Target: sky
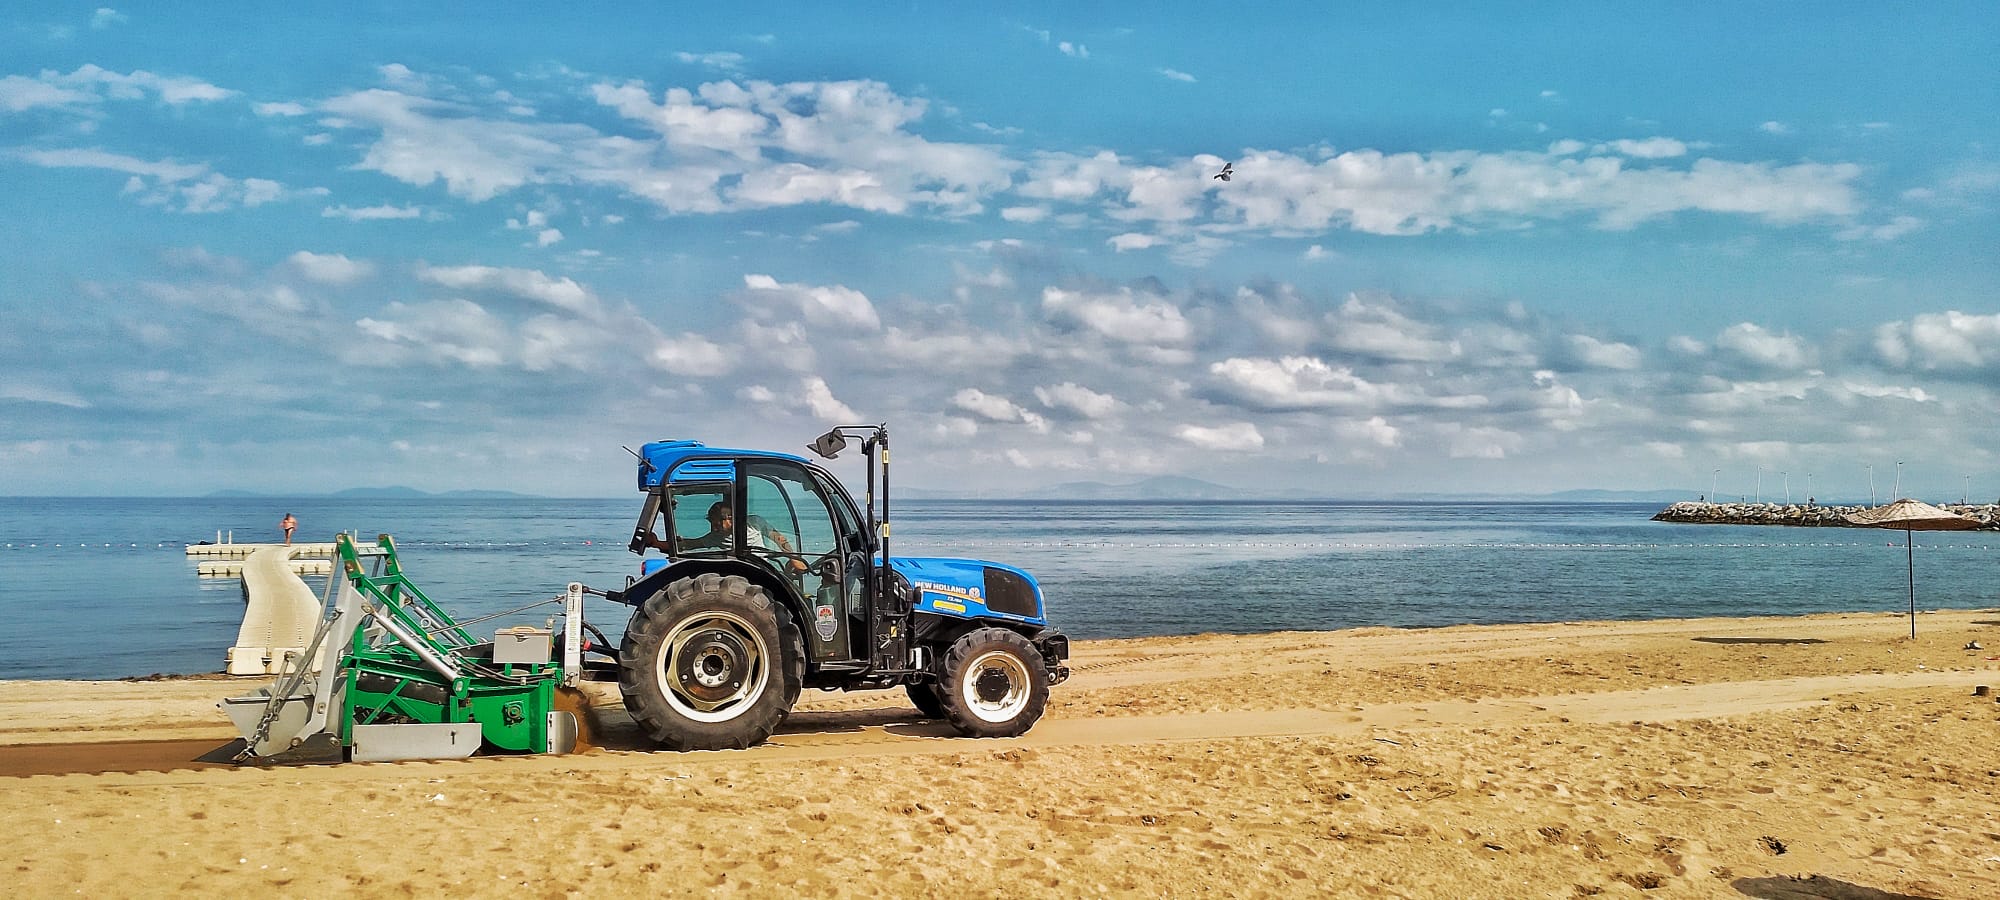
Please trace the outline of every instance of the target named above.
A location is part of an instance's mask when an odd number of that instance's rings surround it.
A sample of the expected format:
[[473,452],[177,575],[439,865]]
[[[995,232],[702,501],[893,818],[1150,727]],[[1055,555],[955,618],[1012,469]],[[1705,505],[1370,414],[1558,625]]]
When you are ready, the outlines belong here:
[[667,438],[795,452],[834,424],[889,423],[898,485],[972,493],[1171,475],[1323,496],[1666,488],[1720,496],[1867,497],[1869,487],[1939,500],[2000,495],[2000,10],[1989,4],[1283,4],[1137,4],[648,4],[556,14],[529,4],[352,4],[341,12],[243,4],[7,4],[0,31],[0,495],[198,495],[224,488],[295,494],[384,485],[614,498],[632,492],[631,445]]

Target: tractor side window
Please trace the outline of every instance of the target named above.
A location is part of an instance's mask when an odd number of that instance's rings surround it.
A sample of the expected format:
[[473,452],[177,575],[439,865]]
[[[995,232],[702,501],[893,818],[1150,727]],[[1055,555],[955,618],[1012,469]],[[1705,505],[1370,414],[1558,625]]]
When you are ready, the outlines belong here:
[[753,467],[747,482],[747,500],[750,516],[748,524],[766,529],[766,550],[788,551],[810,559],[836,550],[835,530],[830,506],[813,483],[808,473],[794,466],[767,464]]
[[726,554],[730,545],[727,534],[713,532],[708,512],[719,503],[726,502],[730,485],[725,482],[675,486],[671,489],[666,507],[661,511],[662,525],[671,525],[670,532],[663,527],[655,530],[660,535],[672,534],[677,551],[674,557]]

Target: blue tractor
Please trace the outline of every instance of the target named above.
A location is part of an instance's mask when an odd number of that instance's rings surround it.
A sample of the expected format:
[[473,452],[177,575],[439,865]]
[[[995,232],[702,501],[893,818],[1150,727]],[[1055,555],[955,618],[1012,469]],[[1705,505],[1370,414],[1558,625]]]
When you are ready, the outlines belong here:
[[782,453],[714,448],[692,440],[645,443],[638,455],[638,485],[646,499],[628,549],[645,557],[639,577],[606,597],[635,608],[616,656],[625,706],[653,741],[672,749],[743,748],[763,741],[784,721],[804,688],[863,690],[903,687],[919,711],[976,738],[1024,734],[1044,712],[1050,686],[1067,679],[1068,638],[1047,624],[1040,587],[1028,572],[1003,564],[966,559],[893,557],[889,551],[888,431],[884,425],[837,427],[811,443],[812,451],[831,461],[856,438],[867,460],[867,497],[859,508],[834,475],[803,457]]

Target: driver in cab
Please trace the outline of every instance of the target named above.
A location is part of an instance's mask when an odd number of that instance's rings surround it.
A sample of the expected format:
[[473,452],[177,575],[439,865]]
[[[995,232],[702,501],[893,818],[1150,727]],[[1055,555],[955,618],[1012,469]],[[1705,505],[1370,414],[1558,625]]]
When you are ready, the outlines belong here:
[[[673,556],[691,551],[732,549],[734,532],[733,510],[727,499],[712,504],[707,513],[709,530],[706,534],[680,541],[678,550],[649,530],[641,539],[644,544]],[[746,545],[755,550],[772,549],[787,555],[789,566],[796,574],[807,571],[807,563],[796,555],[790,543],[783,535],[755,515],[747,520]]]

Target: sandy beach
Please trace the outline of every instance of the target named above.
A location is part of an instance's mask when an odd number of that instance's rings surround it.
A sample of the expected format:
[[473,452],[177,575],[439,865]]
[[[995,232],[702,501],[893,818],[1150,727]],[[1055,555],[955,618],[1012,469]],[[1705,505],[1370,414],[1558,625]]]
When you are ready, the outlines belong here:
[[773,742],[748,751],[678,754],[643,751],[611,685],[593,686],[598,749],[570,756],[276,769],[190,768],[179,762],[234,736],[213,703],[258,682],[217,677],[139,682],[0,682],[0,814],[12,832],[8,879],[22,896],[634,895],[1075,896],[1738,897],[1839,882],[1915,897],[2000,897],[2000,705],[1974,687],[2000,684],[2000,611],[1921,613],[1914,642],[1902,616],[1877,614],[1178,637],[1078,643],[1074,679],[1056,689],[1047,717],[1024,738],[975,742],[919,717],[899,692],[810,695]]

